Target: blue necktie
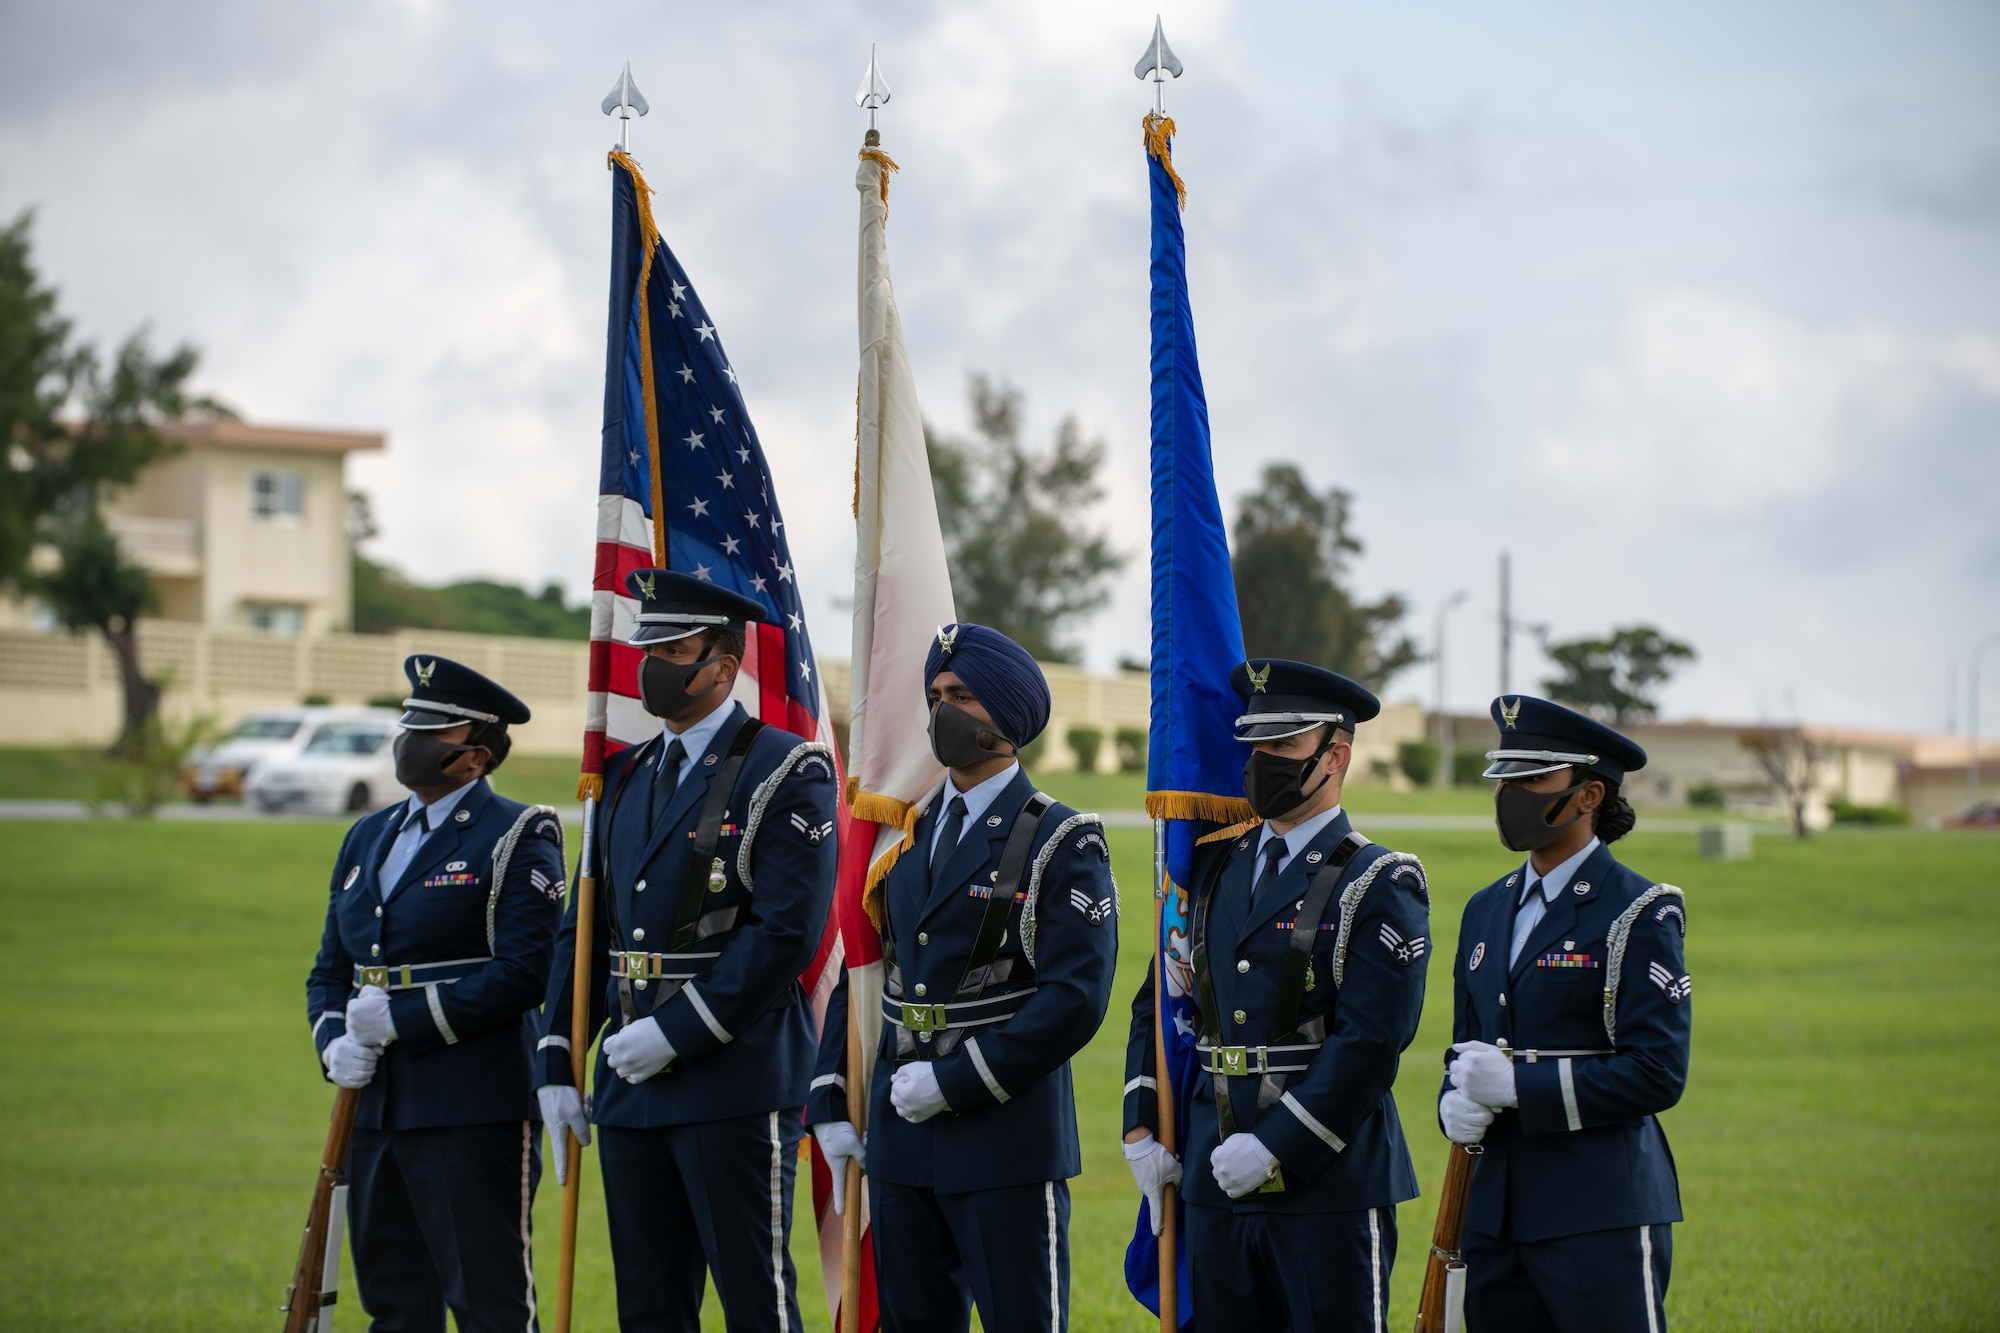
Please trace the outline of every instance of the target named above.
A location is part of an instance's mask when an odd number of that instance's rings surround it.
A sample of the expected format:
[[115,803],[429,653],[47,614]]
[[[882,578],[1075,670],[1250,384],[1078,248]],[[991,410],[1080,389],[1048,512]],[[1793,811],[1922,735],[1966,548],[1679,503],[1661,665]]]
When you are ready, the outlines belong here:
[[653,781],[651,819],[653,826],[657,827],[676,791],[681,768],[686,756],[686,751],[682,741],[676,737],[668,746]]
[[1263,859],[1253,891],[1253,902],[1257,893],[1276,879],[1280,869],[1280,864],[1289,850],[1283,837],[1274,837],[1263,849]]
[[934,884],[937,880],[945,863],[960,840],[967,811],[965,803],[961,796],[954,796],[947,810],[945,821],[934,845],[930,862],[930,873]]

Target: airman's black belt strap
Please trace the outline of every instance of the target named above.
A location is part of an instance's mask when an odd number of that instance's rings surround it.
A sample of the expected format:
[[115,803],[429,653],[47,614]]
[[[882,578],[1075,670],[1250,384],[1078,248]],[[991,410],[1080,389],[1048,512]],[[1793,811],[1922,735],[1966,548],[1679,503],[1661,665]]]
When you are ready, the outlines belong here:
[[987,982],[987,971],[1004,942],[1011,909],[1033,849],[1034,837],[1045,814],[1056,802],[1038,790],[1031,795],[1015,820],[1004,848],[979,929],[954,996],[958,1003],[978,999]]
[[714,876],[727,873],[715,855],[727,809],[748,749],[766,724],[752,717],[745,720],[736,733],[708,787],[686,865],[673,938],[673,952],[685,951],[695,940],[705,894],[724,887]]

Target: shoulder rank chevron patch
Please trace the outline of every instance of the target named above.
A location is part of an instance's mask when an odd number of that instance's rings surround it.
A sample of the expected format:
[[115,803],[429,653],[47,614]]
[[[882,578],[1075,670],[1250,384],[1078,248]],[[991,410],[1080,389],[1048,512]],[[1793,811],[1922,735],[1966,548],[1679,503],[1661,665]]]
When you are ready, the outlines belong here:
[[1380,926],[1379,938],[1399,965],[1407,966],[1424,955],[1428,947],[1427,938],[1420,936],[1407,941],[1389,923],[1385,922]]
[[810,845],[817,846],[821,845],[834,829],[834,824],[831,820],[817,825],[794,812],[790,817],[792,824],[806,839]]
[[1072,887],[1069,892],[1070,904],[1094,926],[1101,925],[1112,913],[1114,904],[1111,896],[1093,900],[1082,888]]
[[1669,1001],[1674,1004],[1679,1004],[1691,994],[1691,976],[1685,974],[1676,979],[1671,971],[1655,960],[1649,964],[1648,974],[1653,983],[1658,986]]

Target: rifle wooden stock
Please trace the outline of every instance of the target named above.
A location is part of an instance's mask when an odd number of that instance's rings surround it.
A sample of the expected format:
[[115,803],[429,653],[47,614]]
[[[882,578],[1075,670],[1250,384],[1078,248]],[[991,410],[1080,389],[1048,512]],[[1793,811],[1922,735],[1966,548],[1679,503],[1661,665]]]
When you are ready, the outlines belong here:
[[360,1098],[360,1090],[341,1088],[336,1096],[295,1270],[282,1312],[286,1314],[285,1333],[312,1333],[319,1328],[323,1309],[322,1300],[329,1237],[333,1224],[332,1205],[336,1189],[346,1184],[345,1167]]
[[1458,1333],[1465,1267],[1461,1255],[1465,1216],[1474,1166],[1483,1150],[1479,1145],[1451,1145],[1431,1248],[1427,1259],[1416,1328],[1418,1333]]
[[[595,883],[591,855],[596,802],[593,798],[584,803],[585,834],[575,892],[577,914],[571,1002],[570,1059],[574,1085],[581,1097],[585,1089],[591,1013]],[[565,1133],[566,1171],[563,1199],[556,1319],[556,1333],[569,1333],[571,1327],[581,1178],[582,1148],[574,1136]]]

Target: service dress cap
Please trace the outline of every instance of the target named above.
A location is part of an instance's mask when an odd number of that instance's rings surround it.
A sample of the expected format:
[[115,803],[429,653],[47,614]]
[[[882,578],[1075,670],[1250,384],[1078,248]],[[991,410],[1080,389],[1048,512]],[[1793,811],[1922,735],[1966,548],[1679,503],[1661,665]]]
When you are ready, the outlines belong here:
[[470,722],[504,726],[529,722],[530,710],[518,697],[481,673],[443,657],[418,653],[405,659],[404,670],[411,685],[411,695],[403,701],[405,711],[398,724],[408,730],[438,730]]
[[1541,775],[1572,765],[1614,783],[1622,783],[1626,774],[1644,767],[1648,757],[1640,746],[1610,727],[1586,715],[1549,700],[1523,695],[1494,698],[1490,712],[1499,733],[1498,747],[1485,754],[1490,764],[1482,776],[1494,779],[1517,779]]
[[753,599],[691,575],[663,569],[639,569],[626,576],[626,591],[641,604],[629,645],[639,647],[679,640],[708,630],[729,629],[740,631],[746,623],[767,620],[766,608]]
[[1326,723],[1348,731],[1380,714],[1380,700],[1361,684],[1332,671],[1300,662],[1278,659],[1254,659],[1234,667],[1229,683],[1244,701],[1246,712],[1235,721],[1235,739],[1249,743],[1287,739]]

